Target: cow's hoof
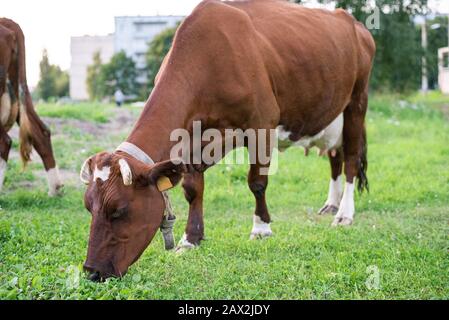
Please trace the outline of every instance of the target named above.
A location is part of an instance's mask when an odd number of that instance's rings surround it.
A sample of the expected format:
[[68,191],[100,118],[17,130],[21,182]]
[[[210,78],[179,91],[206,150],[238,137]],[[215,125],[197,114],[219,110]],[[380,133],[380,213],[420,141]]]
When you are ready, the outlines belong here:
[[270,231],[268,232],[256,232],[258,233],[252,232],[250,236],[250,240],[259,240],[271,237],[274,234]]
[[270,224],[270,223],[263,222],[259,216],[254,215],[253,218],[253,227],[250,236],[250,240],[263,239],[272,236],[272,232]]
[[198,246],[196,246],[188,241],[187,238],[186,234],[185,233],[179,242],[175,250],[176,255],[177,254],[180,254],[185,253],[185,252],[196,248]]
[[327,203],[324,207],[319,210],[318,214],[321,215],[331,214],[335,214],[337,213],[339,208],[337,206],[331,205],[327,205]]
[[332,227],[343,226],[348,226],[352,225],[353,221],[353,219],[344,217],[336,217],[333,222],[332,225]]
[[53,188],[52,188],[48,191],[48,195],[49,197],[53,197],[62,196],[64,193],[64,185],[62,184],[60,185],[58,185]]

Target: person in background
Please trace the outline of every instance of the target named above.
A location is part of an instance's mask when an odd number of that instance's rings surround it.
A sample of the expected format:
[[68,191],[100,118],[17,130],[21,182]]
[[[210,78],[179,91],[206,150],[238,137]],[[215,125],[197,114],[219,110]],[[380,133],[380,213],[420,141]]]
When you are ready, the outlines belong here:
[[124,97],[125,99],[123,92],[122,92],[119,87],[115,92],[114,94],[115,100],[117,107],[121,107],[124,102]]

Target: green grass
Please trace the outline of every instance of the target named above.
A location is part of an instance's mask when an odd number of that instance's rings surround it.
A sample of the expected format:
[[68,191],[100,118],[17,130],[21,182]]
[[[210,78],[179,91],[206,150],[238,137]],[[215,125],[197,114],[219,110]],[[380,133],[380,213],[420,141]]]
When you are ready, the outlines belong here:
[[44,104],[37,105],[37,109],[39,114],[44,117],[56,118],[69,119],[74,119],[88,121],[92,121],[102,123],[106,123],[113,113],[113,105],[106,105],[98,103],[87,103],[67,104],[61,105],[48,103]]
[[[4,191],[0,198],[0,299],[233,299],[449,299],[449,124],[439,107],[449,103],[449,98],[431,95],[409,97],[381,96],[371,99],[368,117],[370,195],[356,196],[356,220],[352,228],[330,228],[332,217],[320,217],[315,214],[326,199],[329,174],[328,161],[314,155],[305,158],[301,149],[291,149],[280,156],[278,173],[271,177],[267,196],[269,208],[274,221],[272,226],[275,236],[264,241],[248,241],[255,202],[246,184],[247,167],[217,165],[206,174],[205,211],[206,241],[197,249],[180,256],[164,251],[161,236],[157,236],[141,258],[123,279],[112,279],[103,284],[96,284],[85,280],[82,274],[78,285],[74,285],[86,253],[90,216],[84,208],[82,200],[84,187],[76,181],[66,183],[65,197],[53,199],[47,198],[45,179],[35,173],[43,167],[37,160],[28,171],[22,173],[18,162],[11,160]],[[61,128],[53,128],[56,154],[61,167],[74,175],[87,155],[105,148],[110,150],[125,138],[130,128],[101,139],[67,124]],[[171,192],[178,219],[175,232],[177,239],[183,234],[188,208],[179,187]],[[94,114],[112,111],[86,106],[76,112],[76,118],[92,121]],[[379,288],[366,287],[373,269],[379,270]],[[38,112],[50,116],[53,107],[41,107]],[[58,117],[67,118],[72,112],[58,110]],[[30,180],[37,186],[33,189],[20,187]]]

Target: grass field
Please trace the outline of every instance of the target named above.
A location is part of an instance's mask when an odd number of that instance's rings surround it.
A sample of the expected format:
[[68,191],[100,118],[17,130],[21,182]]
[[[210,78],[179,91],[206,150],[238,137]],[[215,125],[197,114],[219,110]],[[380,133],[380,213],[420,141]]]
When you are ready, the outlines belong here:
[[[356,222],[351,228],[330,228],[332,216],[320,217],[315,214],[326,200],[329,175],[328,160],[313,155],[305,158],[301,149],[291,149],[280,156],[278,174],[271,177],[267,197],[273,223],[274,237],[260,241],[249,241],[255,201],[246,184],[247,166],[215,166],[206,175],[205,210],[206,240],[199,249],[180,255],[164,251],[161,236],[157,236],[141,258],[123,279],[111,279],[102,285],[88,282],[80,270],[86,254],[90,217],[82,202],[84,187],[76,177],[84,158],[103,149],[112,150],[126,137],[140,110],[128,106],[118,112],[111,106],[94,105],[68,106],[43,105],[37,109],[52,128],[55,153],[66,184],[64,197],[48,199],[43,168],[38,158],[23,172],[16,152],[12,155],[3,192],[0,197],[0,299],[317,299],[449,299],[449,98],[434,94],[426,97],[377,96],[371,100],[368,118],[370,195],[356,196]],[[183,234],[188,208],[179,187],[171,192],[178,219],[175,232],[177,239]]]

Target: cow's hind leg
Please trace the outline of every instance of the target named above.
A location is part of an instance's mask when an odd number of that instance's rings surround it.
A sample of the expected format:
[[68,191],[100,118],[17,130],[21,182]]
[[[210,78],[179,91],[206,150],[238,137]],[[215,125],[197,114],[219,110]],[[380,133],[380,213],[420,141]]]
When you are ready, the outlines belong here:
[[[49,190],[48,194],[51,196],[59,195],[63,186],[60,177],[58,168],[56,164],[52,148],[51,139],[51,133],[47,126],[41,120],[31,105],[28,102],[26,105],[22,105],[19,119],[21,147],[20,148],[22,160],[26,163],[30,158],[31,146],[35,148],[35,149],[42,159],[47,175]],[[24,101],[28,101],[30,99],[24,99]]]
[[187,249],[191,249],[199,245],[204,238],[203,206],[204,180],[204,173],[196,171],[193,167],[189,167],[189,171],[184,177],[183,184],[184,194],[186,199],[189,203],[189,214],[185,232],[177,247],[176,251],[181,252]]
[[337,152],[334,154],[329,150],[328,155],[331,167],[331,180],[330,178],[328,197],[326,202],[324,206],[320,209],[319,214],[323,215],[328,213],[334,214],[338,212],[339,207],[343,192],[342,185],[342,178],[343,156],[343,149],[341,148],[335,151]]
[[[1,122],[0,123],[0,191],[2,189],[7,167],[7,162],[12,142]],[[10,108],[10,99],[8,91],[6,89],[6,75],[5,68],[0,65],[0,116],[3,113],[7,113],[6,116],[9,116]]]
[[250,189],[254,196],[256,201],[256,205],[255,212],[253,219],[253,226],[250,237],[251,240],[264,238],[272,235],[271,225],[270,227],[271,219],[268,210],[265,197],[265,193],[267,188],[268,182],[268,176],[265,174],[261,174],[261,169],[269,169],[266,167],[264,167],[258,164],[252,164],[248,176],[248,184]]
[[7,163],[12,143],[11,139],[6,132],[1,124],[0,125],[0,192],[2,189],[3,185],[7,167]]
[[343,145],[344,161],[344,167],[346,179],[345,187],[342,199],[340,203],[339,209],[333,222],[332,226],[343,225],[352,225],[355,211],[354,199],[355,183],[357,177],[358,181],[358,188],[360,192],[368,188],[368,182],[366,174],[367,168],[367,147],[365,123],[365,118],[368,102],[368,98],[367,87],[362,92],[354,94],[351,102],[346,109],[344,113]]

